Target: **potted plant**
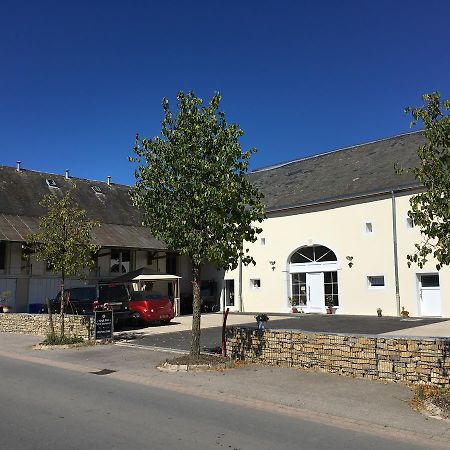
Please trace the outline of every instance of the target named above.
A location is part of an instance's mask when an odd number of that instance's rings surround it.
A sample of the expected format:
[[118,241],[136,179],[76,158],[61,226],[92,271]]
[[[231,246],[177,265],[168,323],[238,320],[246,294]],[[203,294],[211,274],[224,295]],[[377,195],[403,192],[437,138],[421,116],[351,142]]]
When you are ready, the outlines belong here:
[[409,311],[406,310],[404,306],[402,306],[401,315],[404,319],[405,318],[409,317]]
[[12,291],[4,291],[0,293],[0,306],[1,310],[0,312],[7,313],[11,313],[12,309],[8,302],[12,295]]
[[326,313],[329,314],[333,314],[333,308],[334,304],[333,303],[332,296],[330,295],[326,295]]
[[382,317],[382,310],[381,308],[377,308],[377,315],[378,317]]
[[263,330],[264,330],[265,326],[265,324],[269,319],[269,317],[264,313],[255,316],[255,318],[257,322],[258,329]]
[[293,299],[293,298],[289,296],[288,299],[290,306],[291,304],[291,309],[292,313],[297,313],[299,312],[297,307],[299,304],[299,303],[298,299]]

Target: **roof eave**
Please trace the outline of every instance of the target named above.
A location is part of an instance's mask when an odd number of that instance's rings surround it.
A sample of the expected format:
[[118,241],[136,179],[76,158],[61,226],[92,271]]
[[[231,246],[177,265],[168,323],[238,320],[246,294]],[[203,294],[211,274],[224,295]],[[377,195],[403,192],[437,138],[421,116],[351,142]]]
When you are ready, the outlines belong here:
[[280,212],[309,207],[341,202],[366,198],[376,196],[382,195],[389,194],[393,192],[396,193],[420,189],[422,185],[418,184],[412,185],[400,186],[392,188],[388,188],[381,190],[372,191],[359,193],[346,196],[341,196],[332,198],[320,199],[309,202],[293,205],[284,206],[273,208],[266,208],[266,213]]

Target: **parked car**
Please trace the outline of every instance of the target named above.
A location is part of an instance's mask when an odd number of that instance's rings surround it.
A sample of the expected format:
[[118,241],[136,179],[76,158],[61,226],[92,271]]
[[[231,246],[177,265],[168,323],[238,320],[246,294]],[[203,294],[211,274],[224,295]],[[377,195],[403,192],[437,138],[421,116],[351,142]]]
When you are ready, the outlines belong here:
[[157,292],[149,291],[135,291],[131,293],[130,309],[133,313],[133,317],[137,318],[146,323],[150,323],[159,322],[163,324],[167,324],[176,316],[171,302],[168,297]]
[[[113,310],[115,323],[121,322],[131,318],[131,314],[129,302],[130,296],[128,289],[125,285],[105,283],[102,283],[97,285],[85,286],[65,289],[65,294],[67,297],[67,304],[65,309],[67,314],[88,315],[92,315],[96,309],[108,308]],[[56,313],[60,313],[61,297],[61,291],[57,295],[51,302],[52,311]]]

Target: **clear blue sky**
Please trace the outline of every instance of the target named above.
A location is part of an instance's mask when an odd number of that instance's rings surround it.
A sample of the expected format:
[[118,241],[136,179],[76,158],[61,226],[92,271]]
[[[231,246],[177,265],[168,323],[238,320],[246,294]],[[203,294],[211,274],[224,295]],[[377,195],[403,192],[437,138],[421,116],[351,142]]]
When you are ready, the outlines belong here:
[[174,101],[177,91],[193,89],[201,98],[208,99],[218,89],[223,97],[222,107],[229,122],[238,122],[244,130],[243,149],[254,145],[258,150],[252,161],[253,168],[409,131],[409,119],[402,111],[407,104],[420,104],[423,93],[439,89],[443,97],[450,98],[450,2],[440,1],[245,1],[209,2],[183,1],[40,1],[0,0],[0,165],[13,165],[20,159],[25,168],[63,174],[67,167],[73,176],[104,180],[110,174],[115,182],[133,184],[133,167],[127,160],[137,131],[149,138],[159,133],[162,116],[161,99],[165,96]]

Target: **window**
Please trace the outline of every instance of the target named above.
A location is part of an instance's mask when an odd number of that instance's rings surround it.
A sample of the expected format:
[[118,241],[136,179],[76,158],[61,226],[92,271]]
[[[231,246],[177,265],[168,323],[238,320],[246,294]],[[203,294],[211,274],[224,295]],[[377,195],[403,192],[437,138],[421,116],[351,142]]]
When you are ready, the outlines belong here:
[[261,238],[260,242],[262,246],[265,246],[266,244],[266,239],[265,238]]
[[368,286],[371,288],[381,288],[385,286],[385,283],[384,276],[368,276],[367,278],[368,282]]
[[337,261],[336,256],[333,251],[326,247],[319,245],[312,245],[314,246],[305,247],[301,248],[294,253],[291,257],[291,263],[303,263],[322,262],[326,262]]
[[3,271],[6,269],[6,242],[4,241],[0,241],[0,270]]
[[260,289],[261,287],[261,283],[260,279],[251,279],[250,281],[250,285],[251,289],[256,290]]
[[293,273],[292,276],[292,306],[306,305],[307,301],[306,284],[306,273]]
[[91,186],[91,189],[97,194],[102,194],[102,191],[100,187],[95,185]]
[[48,186],[52,188],[56,188],[58,187],[56,183],[53,179],[46,179],[46,182]]
[[424,287],[438,287],[440,286],[439,281],[439,275],[435,274],[437,275],[423,275],[420,277],[421,281],[421,286]]
[[128,250],[111,250],[111,260],[110,273],[126,273],[130,271],[130,266],[131,252]]
[[412,218],[408,217],[407,216],[406,222],[406,226],[408,229],[412,229],[414,226],[414,222]]
[[338,288],[337,271],[330,272],[324,272],[324,287],[325,301],[325,305],[329,306],[330,304],[333,306],[339,306],[338,292]]
[[366,221],[365,226],[366,233],[372,233],[373,231],[373,226],[372,222],[367,222]]

